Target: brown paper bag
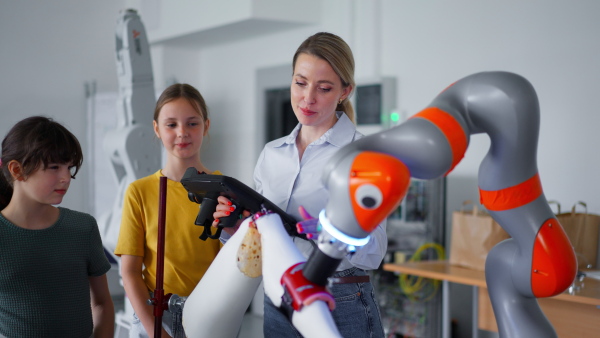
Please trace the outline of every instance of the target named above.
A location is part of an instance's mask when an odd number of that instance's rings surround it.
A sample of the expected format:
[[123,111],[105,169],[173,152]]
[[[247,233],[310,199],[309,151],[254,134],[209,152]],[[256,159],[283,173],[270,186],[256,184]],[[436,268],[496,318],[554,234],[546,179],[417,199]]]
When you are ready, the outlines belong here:
[[463,209],[472,202],[469,201],[465,201],[460,211],[453,212],[450,252],[449,259],[450,264],[456,265],[482,271],[485,270],[485,262],[488,252],[499,242],[510,237],[506,231],[486,212],[481,210],[475,204],[471,212]]
[[[571,212],[563,213],[560,212],[560,203],[550,200],[549,204],[556,204],[558,212],[556,216],[559,222],[563,227],[573,246],[577,259],[579,268],[595,268],[597,264],[598,243],[600,224],[600,216],[587,213],[587,207],[586,203],[580,201],[572,207]],[[583,207],[583,212],[576,212],[577,205]]]

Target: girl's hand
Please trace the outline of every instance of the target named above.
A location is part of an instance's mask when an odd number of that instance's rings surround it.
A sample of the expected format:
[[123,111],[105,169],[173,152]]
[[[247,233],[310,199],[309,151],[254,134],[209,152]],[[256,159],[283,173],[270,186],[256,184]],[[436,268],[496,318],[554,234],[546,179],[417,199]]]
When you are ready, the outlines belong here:
[[[227,217],[235,210],[235,207],[229,199],[223,196],[218,196],[218,203],[216,207],[216,211],[213,213],[214,221],[212,224],[212,227],[217,227],[219,223],[220,218]],[[245,217],[246,218],[252,214],[248,211],[243,209],[242,214],[243,218],[237,221],[235,227],[224,227],[223,230],[230,235],[232,235],[236,232]]]
[[317,237],[320,231],[320,227],[317,218],[312,217],[306,210],[302,205],[298,209],[300,214],[304,220],[296,224],[297,232],[300,234],[306,234],[307,239],[312,239]]

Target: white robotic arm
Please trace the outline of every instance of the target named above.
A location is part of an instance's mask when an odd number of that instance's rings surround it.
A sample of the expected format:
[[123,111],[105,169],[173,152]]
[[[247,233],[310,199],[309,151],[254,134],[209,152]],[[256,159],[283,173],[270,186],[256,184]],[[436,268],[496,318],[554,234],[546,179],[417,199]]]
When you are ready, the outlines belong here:
[[[278,306],[282,306],[282,297],[285,293],[282,283],[282,276],[288,274],[290,269],[305,261],[303,255],[297,250],[278,215],[269,213],[258,213],[251,217],[247,218],[219,253],[200,282],[185,302],[183,310],[183,324],[187,337],[235,337],[239,331],[244,314],[262,280],[264,280],[265,293]],[[330,309],[333,299],[319,292],[310,303],[290,312],[292,324],[306,337],[341,337],[331,316]],[[251,226],[256,227],[261,236],[262,256],[262,277],[251,278],[242,273],[237,265],[236,256],[243,239]]]

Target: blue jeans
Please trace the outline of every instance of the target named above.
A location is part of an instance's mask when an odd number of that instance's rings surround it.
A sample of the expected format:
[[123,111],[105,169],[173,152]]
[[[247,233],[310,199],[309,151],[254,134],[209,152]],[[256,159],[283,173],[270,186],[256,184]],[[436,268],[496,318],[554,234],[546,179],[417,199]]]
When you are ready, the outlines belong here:
[[[129,332],[129,338],[147,338],[150,336],[146,331],[143,325],[140,320],[134,312],[133,314],[133,318]],[[162,326],[169,335],[169,336],[174,337],[173,332],[173,316],[170,312],[164,311],[162,319]],[[184,337],[186,332],[178,332],[177,335],[179,337]],[[183,327],[179,330],[183,331]],[[151,333],[154,334],[154,332]]]
[[[333,284],[331,290],[336,302],[336,307],[332,314],[338,329],[343,337],[349,338],[358,337],[365,338],[369,337],[374,338],[384,337],[380,313],[376,302],[372,283],[363,283]],[[272,303],[269,297],[265,297],[264,308],[264,319],[263,330],[265,338],[278,338],[283,337],[298,338],[302,336],[293,326],[286,316]],[[357,276],[362,276],[367,274],[365,271],[357,268],[352,268],[334,273],[334,277]]]
[[[133,314],[133,319],[131,323],[131,327],[129,331],[129,338],[148,338],[149,336],[140,320],[134,312]],[[171,329],[172,325],[172,316],[168,313],[164,313],[162,320],[162,325],[169,335],[172,335]]]

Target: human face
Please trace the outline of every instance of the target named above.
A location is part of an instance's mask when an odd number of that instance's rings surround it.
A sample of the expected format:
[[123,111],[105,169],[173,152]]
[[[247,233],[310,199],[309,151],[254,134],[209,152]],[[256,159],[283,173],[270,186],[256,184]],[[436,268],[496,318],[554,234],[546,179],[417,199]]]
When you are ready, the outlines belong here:
[[65,164],[50,163],[45,167],[36,170],[31,174],[24,178],[17,178],[19,187],[29,199],[41,204],[52,205],[60,204],[68,190],[75,167],[71,165]]
[[158,117],[158,121],[153,122],[155,133],[161,140],[170,158],[185,160],[199,160],[200,149],[203,141],[203,137],[207,134],[209,127],[209,120],[204,121],[187,99],[183,98],[178,98],[164,105],[160,111]]
[[351,90],[351,86],[343,87],[341,80],[327,61],[312,55],[303,53],[298,56],[295,65],[291,87],[291,101],[294,112],[299,122],[304,126],[309,126],[327,130],[336,123],[335,110],[340,99],[345,99],[349,94]]

